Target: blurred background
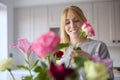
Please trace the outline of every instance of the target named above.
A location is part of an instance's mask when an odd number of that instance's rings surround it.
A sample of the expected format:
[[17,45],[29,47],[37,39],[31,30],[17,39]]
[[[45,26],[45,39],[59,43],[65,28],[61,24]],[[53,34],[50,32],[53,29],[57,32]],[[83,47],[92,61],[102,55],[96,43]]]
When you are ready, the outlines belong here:
[[[0,45],[0,60],[4,59],[2,58],[12,57],[17,65],[20,64],[24,64],[24,58],[22,54],[16,49],[13,49],[9,48],[9,44],[15,43],[16,45],[17,43],[17,39],[20,38],[27,38],[30,42],[34,41],[34,39],[41,35],[45,33],[49,30],[53,30],[57,33],[59,34],[60,20],[61,13],[65,7],[72,5],[75,5],[81,8],[86,16],[88,21],[91,23],[95,30],[96,36],[91,38],[94,38],[92,39],[100,40],[106,43],[108,47],[111,57],[113,60],[114,61],[115,73],[116,80],[120,80],[120,72],[115,70],[117,69],[115,68],[120,68],[120,35],[120,0],[0,0]],[[0,72],[0,80],[10,80],[10,78],[7,72]],[[13,73],[16,75],[17,79],[18,80],[25,74],[27,74],[23,71],[17,71],[16,68],[14,68],[16,71]],[[31,59],[33,63],[36,58],[37,58],[33,53],[33,57],[32,55]]]

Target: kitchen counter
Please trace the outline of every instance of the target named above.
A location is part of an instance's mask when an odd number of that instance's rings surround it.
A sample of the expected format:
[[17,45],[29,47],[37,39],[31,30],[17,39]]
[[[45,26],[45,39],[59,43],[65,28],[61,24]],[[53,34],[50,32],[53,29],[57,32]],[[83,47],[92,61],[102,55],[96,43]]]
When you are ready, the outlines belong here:
[[119,69],[115,67],[113,70],[114,74],[114,78],[116,79],[113,80],[120,80],[120,70]]

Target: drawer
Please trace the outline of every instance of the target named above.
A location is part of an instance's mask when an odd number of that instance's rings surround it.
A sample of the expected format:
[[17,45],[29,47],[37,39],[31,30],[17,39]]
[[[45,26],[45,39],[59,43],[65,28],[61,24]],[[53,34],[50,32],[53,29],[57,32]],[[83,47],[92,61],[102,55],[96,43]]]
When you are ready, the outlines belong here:
[[120,77],[115,77],[115,79],[113,80],[120,80]]
[[114,80],[120,80],[120,73],[114,73]]

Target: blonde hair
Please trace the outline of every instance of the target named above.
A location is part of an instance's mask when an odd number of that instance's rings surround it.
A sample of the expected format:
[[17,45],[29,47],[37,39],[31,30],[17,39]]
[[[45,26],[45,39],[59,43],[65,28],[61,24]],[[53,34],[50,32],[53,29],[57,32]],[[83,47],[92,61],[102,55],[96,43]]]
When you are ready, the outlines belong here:
[[67,15],[67,14],[69,10],[82,22],[86,21],[87,20],[84,14],[80,8],[76,6],[72,6],[65,8],[61,16],[61,20],[60,31],[61,43],[66,43],[70,42],[69,34],[68,36],[67,33],[65,31],[65,24],[66,26],[65,22]]

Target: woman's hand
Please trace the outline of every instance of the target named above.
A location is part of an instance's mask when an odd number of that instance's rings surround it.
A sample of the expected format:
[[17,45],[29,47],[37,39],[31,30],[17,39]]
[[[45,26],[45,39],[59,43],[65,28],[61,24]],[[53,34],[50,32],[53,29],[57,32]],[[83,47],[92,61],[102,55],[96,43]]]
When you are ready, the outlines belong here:
[[86,52],[82,50],[77,50],[75,53],[73,50],[70,56],[73,58],[74,58],[76,53],[78,54],[76,55],[83,56],[81,55],[88,57],[86,58],[91,59],[91,56]]

